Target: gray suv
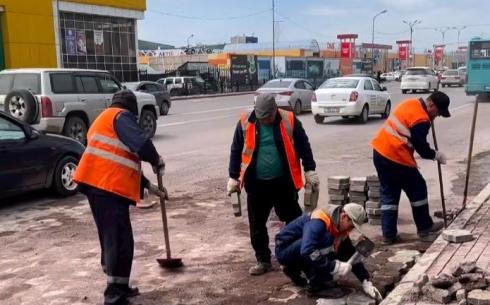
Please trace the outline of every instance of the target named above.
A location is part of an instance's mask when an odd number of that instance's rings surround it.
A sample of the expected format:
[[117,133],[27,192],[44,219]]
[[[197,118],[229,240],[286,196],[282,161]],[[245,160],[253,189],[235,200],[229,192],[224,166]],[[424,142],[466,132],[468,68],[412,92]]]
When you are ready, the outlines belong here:
[[[61,134],[75,139],[85,144],[87,140],[86,135],[89,127],[98,115],[111,104],[113,94],[124,87],[106,71],[77,69],[17,69],[0,71],[0,109],[8,114],[29,124],[41,131],[49,133]],[[156,121],[159,110],[154,96],[150,94],[135,92],[138,101],[139,123],[152,137],[155,133],[157,125]]]

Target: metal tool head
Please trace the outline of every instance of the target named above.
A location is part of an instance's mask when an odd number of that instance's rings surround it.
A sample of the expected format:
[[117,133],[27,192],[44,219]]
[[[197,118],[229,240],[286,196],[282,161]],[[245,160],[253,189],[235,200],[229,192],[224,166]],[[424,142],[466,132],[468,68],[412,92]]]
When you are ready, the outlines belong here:
[[362,256],[367,257],[371,254],[374,249],[375,245],[371,240],[364,236],[361,236],[360,238],[356,240],[353,244],[357,252],[362,255]]

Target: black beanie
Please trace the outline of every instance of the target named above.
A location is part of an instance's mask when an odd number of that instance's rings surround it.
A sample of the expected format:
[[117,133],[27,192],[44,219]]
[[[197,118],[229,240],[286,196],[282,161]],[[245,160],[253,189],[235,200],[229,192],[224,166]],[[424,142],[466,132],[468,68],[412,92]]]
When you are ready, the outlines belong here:
[[127,89],[124,89],[117,92],[113,95],[112,102],[111,106],[114,106],[128,110],[134,114],[134,115],[138,116],[138,110],[137,99],[135,95],[132,91]]

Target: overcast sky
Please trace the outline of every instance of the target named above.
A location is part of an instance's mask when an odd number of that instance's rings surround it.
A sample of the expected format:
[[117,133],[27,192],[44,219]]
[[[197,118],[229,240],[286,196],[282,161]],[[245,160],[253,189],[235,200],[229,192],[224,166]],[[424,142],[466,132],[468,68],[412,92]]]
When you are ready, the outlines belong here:
[[[410,39],[409,27],[401,21],[422,20],[414,29],[413,38],[415,50],[420,51],[442,42],[442,34],[433,28],[439,28],[469,26],[461,31],[460,42],[464,45],[471,37],[482,35],[490,37],[490,21],[487,16],[490,10],[490,0],[314,0],[275,0],[276,16],[280,41],[291,41],[317,39],[323,49],[326,42],[338,42],[336,35],[342,33],[355,33],[359,35],[357,42],[371,42],[373,16],[385,9],[389,12],[377,17],[375,28],[375,42],[395,45],[395,40]],[[147,9],[144,20],[138,21],[138,30],[140,39],[180,46],[186,45],[188,37],[193,34],[189,44],[203,43],[207,44],[228,43],[232,35],[253,34],[259,37],[259,42],[272,42],[272,0],[147,0]],[[449,50],[455,48],[457,43],[457,30],[450,30],[445,33],[445,42]]]

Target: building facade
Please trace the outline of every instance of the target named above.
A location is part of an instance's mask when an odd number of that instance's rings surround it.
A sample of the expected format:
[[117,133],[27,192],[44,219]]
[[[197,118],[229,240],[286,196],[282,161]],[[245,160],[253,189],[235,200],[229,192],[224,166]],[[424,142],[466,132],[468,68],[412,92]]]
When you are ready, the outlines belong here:
[[128,1],[108,0],[0,0],[0,69],[10,68],[30,68],[41,67],[48,68],[53,67],[109,70],[119,81],[133,81],[138,79],[137,56],[137,19],[143,19],[146,8],[146,0],[134,0]]

